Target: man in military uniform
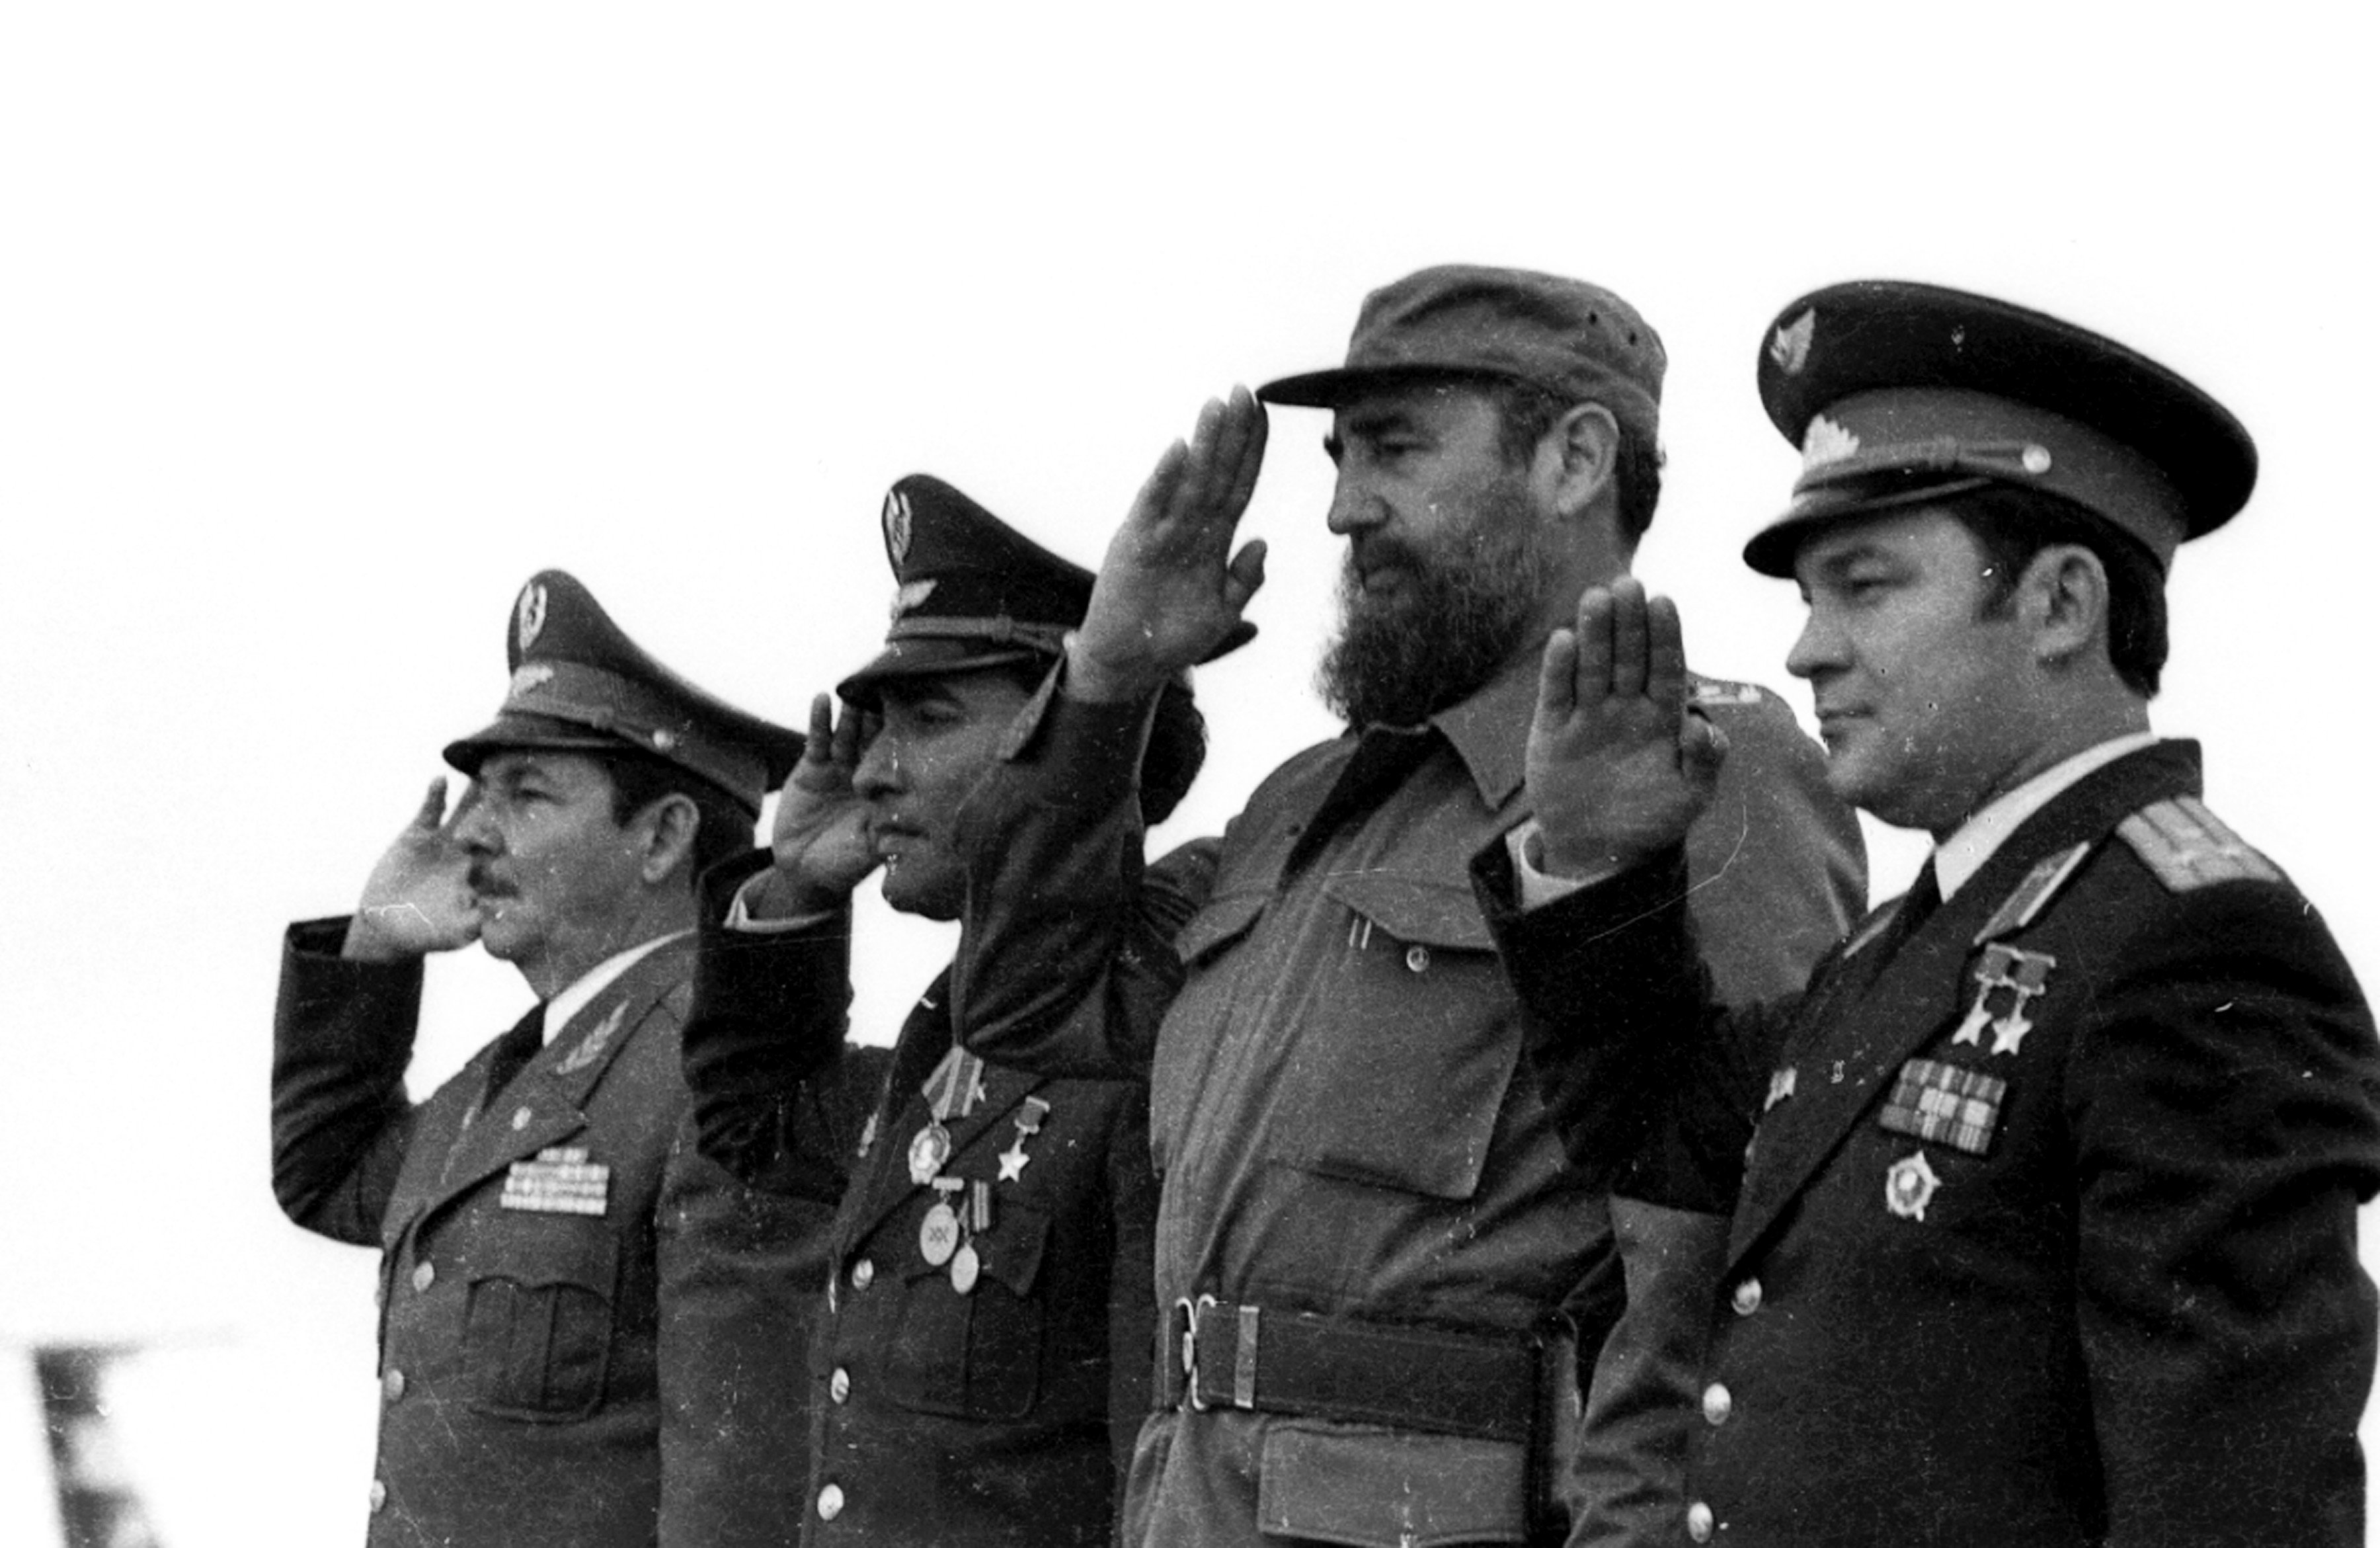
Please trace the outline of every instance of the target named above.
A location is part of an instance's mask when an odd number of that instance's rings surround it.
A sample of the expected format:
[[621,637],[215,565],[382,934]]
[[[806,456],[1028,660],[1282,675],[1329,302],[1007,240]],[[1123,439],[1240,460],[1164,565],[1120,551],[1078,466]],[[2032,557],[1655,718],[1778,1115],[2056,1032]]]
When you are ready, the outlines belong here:
[[1590,591],[1546,654],[1529,780],[1540,846],[1481,858],[1547,1094],[1588,1170],[1625,1164],[1624,1189],[1734,1213],[1722,1275],[1704,1302],[1710,1348],[1682,1525],[1689,1540],[1740,1544],[2351,1544],[2362,1542],[2363,1469],[2355,1434],[2374,1369],[2374,1294],[2356,1261],[2355,1207],[2380,1185],[2380,1049],[2363,997],[2312,905],[2202,803],[2197,747],[2152,736],[2146,711],[2167,656],[2163,579],[2179,544],[2229,519],[2253,483],[2253,446],[2233,417],[2187,381],[2118,344],[2006,302],[1924,286],[1865,281],[1815,292],[1779,317],[1759,370],[1769,415],[1805,457],[1791,509],[1749,543],[1748,563],[1800,584],[1810,612],[1787,666],[1812,683],[1834,788],[1885,821],[1931,832],[1937,846],[1916,885],[1822,962],[1803,997],[1741,1015],[1714,1011],[1694,950],[1679,846],[1723,750],[1688,712],[1676,610],[1630,585]]
[[[1156,1241],[1162,1394],[1135,1457],[1128,1543],[1519,1542],[1564,1532],[1556,1493],[1576,1385],[1557,1309],[1614,1254],[1604,1196],[1568,1171],[1548,1116],[1518,1070],[1521,1029],[1466,877],[1472,850],[1525,819],[1521,762],[1538,648],[1586,583],[1624,573],[1658,496],[1660,341],[1623,300],[1586,283],[1522,271],[1447,266],[1409,275],[1366,300],[1343,367],[1272,384],[1264,398],[1334,409],[1332,530],[1349,538],[1341,633],[1322,673],[1349,733],[1294,757],[1262,786],[1223,838],[1216,873],[1177,943],[1187,979],[1172,997],[1134,908],[1143,890],[1130,755],[1160,684],[1231,636],[1261,575],[1261,549],[1230,552],[1265,440],[1261,412],[1244,392],[1208,408],[1191,445],[1168,453],[1113,542],[1059,685],[1018,727],[1018,751],[969,802],[970,907],[958,989],[971,1048],[1023,1062],[1151,1070],[1154,1144],[1163,1183]],[[1727,949],[1731,990],[1748,997],[1797,981],[1848,921],[1864,883],[1852,818],[1821,789],[1818,756],[1771,695],[1712,682],[1702,697],[1747,752],[1695,842],[1696,907]],[[1631,1391],[1614,1409],[1683,1444],[1687,1402],[1661,1392],[1661,1362],[1638,1359],[1616,1375]],[[1662,1489],[1658,1438],[1635,1453],[1636,1489]]]
[[[799,755],[800,737],[737,711],[674,676],[627,640],[574,578],[548,570],[522,590],[510,622],[511,689],[494,723],[444,753],[474,784],[450,818],[442,780],[372,873],[355,916],[293,925],[285,948],[273,1074],[274,1188],[290,1217],[322,1235],[382,1249],[382,1423],[369,1538],[374,1544],[669,1545],[782,1542],[799,1507],[800,1350],[822,1266],[823,1209],[750,1191],[695,1152],[677,1041],[689,993],[697,868],[748,843],[762,795]],[[540,1004],[421,1103],[405,1094],[425,957],[476,940],[520,970]]]
[[[781,798],[771,848],[713,877],[686,1055],[706,1149],[747,1177],[842,1204],[833,1228],[832,1285],[813,1350],[812,1504],[801,1534],[805,1544],[1108,1544],[1129,1444],[1147,1408],[1153,1177],[1148,1147],[1148,1089],[1139,1079],[1048,1079],[983,1060],[957,1045],[947,971],[929,986],[904,1024],[880,1098],[856,1151],[813,1117],[823,1092],[854,1081],[844,1037],[851,891],[880,865],[889,905],[935,920],[959,917],[965,880],[953,843],[961,804],[1000,751],[1005,733],[1083,615],[1092,576],[1028,542],[946,482],[916,475],[895,484],[884,506],[884,538],[896,581],[895,616],[884,652],[838,689],[848,707],[835,725],[825,695],[814,703],[808,751]],[[1185,685],[1173,687],[1141,768],[1140,801],[1148,821],[1160,820],[1188,787],[1204,756],[1203,730]],[[1160,867],[1151,906],[1172,896],[1196,851]]]

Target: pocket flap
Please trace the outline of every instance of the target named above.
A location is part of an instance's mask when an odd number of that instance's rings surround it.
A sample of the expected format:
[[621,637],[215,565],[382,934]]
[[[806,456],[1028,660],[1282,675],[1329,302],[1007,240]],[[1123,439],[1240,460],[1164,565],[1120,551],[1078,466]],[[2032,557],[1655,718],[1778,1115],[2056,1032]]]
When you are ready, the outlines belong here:
[[487,1244],[474,1249],[473,1280],[504,1279],[530,1289],[565,1285],[588,1288],[609,1301],[614,1290],[620,1245],[610,1229],[575,1216],[528,1214],[504,1221],[502,1229],[490,1233]]
[[1324,883],[1325,893],[1402,942],[1486,952],[1493,949],[1493,940],[1470,886],[1375,871],[1331,877]]
[[1193,964],[1244,933],[1260,914],[1270,898],[1269,893],[1251,890],[1212,898],[1188,921],[1176,939],[1176,952],[1185,964]]
[[1523,1542],[1526,1534],[1526,1448],[1511,1442],[1421,1434],[1362,1426],[1281,1420],[1269,1428],[1264,1442],[1258,1501],[1259,1522],[1267,1533],[1364,1548],[1427,1548],[1441,1544]]

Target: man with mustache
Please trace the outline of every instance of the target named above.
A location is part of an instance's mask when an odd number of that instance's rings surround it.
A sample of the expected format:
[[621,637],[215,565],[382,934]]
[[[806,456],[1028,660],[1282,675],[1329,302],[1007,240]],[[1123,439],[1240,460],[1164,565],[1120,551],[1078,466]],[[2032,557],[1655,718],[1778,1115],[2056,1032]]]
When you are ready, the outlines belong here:
[[[969,1055],[954,1040],[946,972],[930,984],[901,1030],[891,1071],[856,1154],[816,1130],[817,1091],[850,1079],[844,1038],[853,889],[880,866],[887,904],[934,920],[958,918],[966,880],[953,843],[963,802],[1001,752],[1006,732],[1082,616],[1093,577],[1028,541],[948,483],[919,474],[895,483],[884,506],[885,543],[896,581],[895,617],[883,652],[838,688],[846,707],[838,725],[823,695],[814,704],[808,750],[781,798],[771,847],[710,878],[696,1004],[685,1045],[705,1148],[744,1176],[795,1195],[841,1201],[831,1249],[833,1276],[813,1352],[812,1496],[801,1541],[823,1544],[1106,1545],[1133,1437],[1147,1408],[1154,1177],[1148,1164],[1147,1086],[1139,1079],[1047,1079]],[[1161,821],[1190,785],[1204,757],[1203,726],[1184,683],[1166,689],[1139,781],[1144,817]],[[1169,898],[1196,853],[1165,861],[1152,900]]]
[[[1322,689],[1349,732],[1293,759],[1263,784],[1225,835],[1214,880],[1176,943],[1186,978],[1171,1002],[1132,906],[1142,892],[1131,759],[1159,685],[1230,638],[1261,576],[1261,547],[1231,548],[1265,442],[1262,413],[1244,392],[1208,408],[1192,445],[1169,452],[1113,541],[1058,684],[1017,729],[1018,750],[969,801],[970,907],[955,985],[971,1047],[1034,1066],[1151,1069],[1153,1143],[1163,1183],[1156,1240],[1160,1394],[1135,1457],[1123,1541],[1133,1543],[1548,1542],[1570,1528],[1560,1496],[1586,1500],[1580,1530],[1624,1540],[1664,1497],[1689,1410],[1671,1373],[1690,1365],[1650,1318],[1621,1330],[1598,1379],[1592,1467],[1570,1481],[1577,1359],[1560,1325],[1563,1302],[1600,1278],[1606,1289],[1581,1330],[1592,1348],[1610,1316],[1616,1228],[1602,1194],[1570,1173],[1549,1117],[1519,1071],[1520,1025],[1466,878],[1470,853],[1526,820],[1521,769],[1538,648],[1586,583],[1624,574],[1658,499],[1661,343],[1631,306],[1598,286],[1536,273],[1451,265],[1414,274],[1366,299],[1342,367],[1272,383],[1263,398],[1333,410],[1331,530],[1349,539],[1341,634],[1323,664]],[[1795,981],[1850,917],[1864,883],[1854,824],[1821,789],[1817,756],[1774,698],[1742,685],[1707,683],[1701,701],[1748,752],[1695,841],[1696,897],[1741,995]],[[1688,1274],[1715,1223],[1643,1217],[1619,1229],[1653,1233],[1631,1276]]]
[[[444,750],[473,786],[449,816],[442,779],[373,872],[354,916],[293,925],[285,946],[273,1072],[273,1177],[283,1208],[309,1230],[381,1249],[381,1428],[368,1541],[385,1545],[754,1545],[783,1542],[800,1505],[801,1349],[821,1267],[824,1209],[749,1190],[694,1152],[677,1049],[692,967],[696,872],[747,845],[763,794],[799,756],[800,736],[735,710],[671,673],[628,640],[574,578],[547,570],[522,589],[509,622],[510,689],[493,725]],[[520,970],[540,1004],[421,1103],[405,1087],[426,957],[476,940]]]
[[1832,286],[1788,306],[1765,342],[1759,388],[1773,421],[1805,457],[1791,506],[1744,549],[1753,568],[1797,581],[1809,614],[1786,664],[1813,685],[1834,788],[1883,820],[1936,838],[1919,882],[1821,963],[1803,995],[1727,1014],[1710,1003],[1678,849],[1722,750],[1686,708],[1678,612],[1630,582],[1589,591],[1546,654],[1527,776],[1543,841],[1519,859],[1488,850],[1482,874],[1529,1019],[1530,1056],[1581,1162],[1645,1197],[1734,1212],[1721,1272],[1701,1302],[1710,1341],[1680,1526],[1688,1542],[1736,1544],[2361,1544],[2365,1476],[2356,1434],[2374,1368],[2374,1289],[2358,1263],[2356,1206],[2380,1188],[2380,1047],[2362,993],[2311,903],[2202,801],[2197,745],[2155,737],[2147,712],[2168,654],[2164,579],[2180,545],[2229,520],[2255,481],[2255,450],[2238,421],[2192,383],[2116,342],[1997,299],[1904,282]]

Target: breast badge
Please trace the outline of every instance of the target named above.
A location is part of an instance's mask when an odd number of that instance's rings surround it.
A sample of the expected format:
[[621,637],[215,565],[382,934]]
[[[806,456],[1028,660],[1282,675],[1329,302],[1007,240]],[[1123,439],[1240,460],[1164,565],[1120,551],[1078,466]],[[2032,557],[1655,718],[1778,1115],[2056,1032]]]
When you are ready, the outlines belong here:
[[1886,1180],[1886,1201],[1888,1209],[1897,1217],[1924,1222],[1926,1208],[1941,1182],[1922,1150],[1894,1163],[1888,1170]]
[[2006,1080],[1959,1066],[1914,1057],[1905,1062],[1876,1120],[1883,1128],[1978,1155],[1987,1153],[2009,1084]]

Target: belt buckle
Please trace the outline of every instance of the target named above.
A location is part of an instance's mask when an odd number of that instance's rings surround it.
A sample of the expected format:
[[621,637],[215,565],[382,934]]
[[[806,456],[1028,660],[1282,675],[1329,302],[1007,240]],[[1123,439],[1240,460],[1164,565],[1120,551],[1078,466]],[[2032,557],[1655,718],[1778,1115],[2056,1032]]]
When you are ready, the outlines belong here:
[[1199,1395],[1196,1341],[1199,1323],[1203,1312],[1218,1304],[1212,1294],[1202,1294],[1196,1298],[1184,1297],[1177,1298],[1175,1310],[1184,1319],[1184,1331],[1182,1337],[1181,1368],[1184,1377],[1184,1398],[1191,1410],[1204,1412],[1209,1407]]

